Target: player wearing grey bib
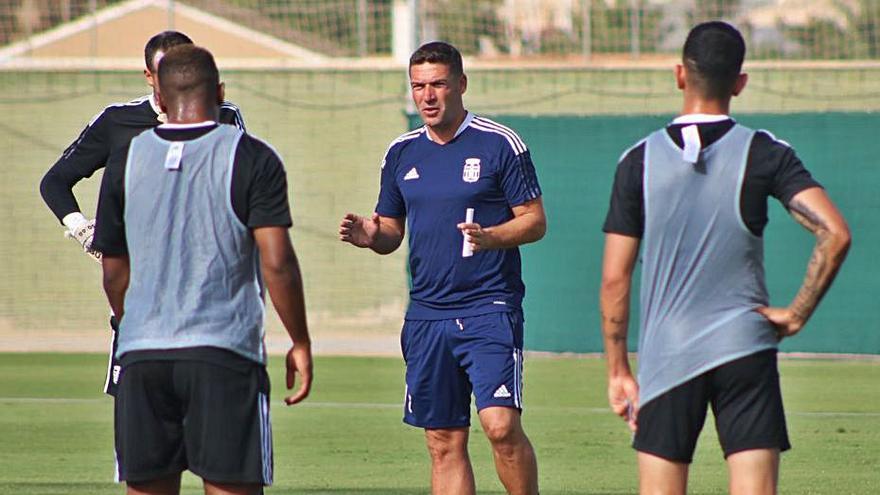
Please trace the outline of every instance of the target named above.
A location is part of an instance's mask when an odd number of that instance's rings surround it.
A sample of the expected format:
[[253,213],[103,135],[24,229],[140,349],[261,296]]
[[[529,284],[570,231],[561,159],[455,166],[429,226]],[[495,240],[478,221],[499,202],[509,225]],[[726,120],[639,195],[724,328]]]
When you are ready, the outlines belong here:
[[[40,184],[40,192],[44,201],[67,230],[67,235],[77,241],[88,255],[100,262],[100,252],[92,248],[95,221],[87,219],[82,212],[73,191],[74,186],[81,180],[89,178],[98,170],[104,168],[111,154],[128,145],[132,138],[146,130],[154,128],[166,121],[166,116],[156,103],[158,64],[166,51],[175,46],[194,43],[189,37],[179,31],[163,31],[150,38],[144,47],[144,77],[153,92],[129,102],[110,105],[95,116],[46,173]],[[110,353],[104,385],[104,392],[115,397],[121,365],[114,357],[118,342],[118,323],[115,317],[110,317],[111,332]],[[243,118],[238,108],[230,102],[222,102],[218,122],[234,125],[245,131]]]
[[[609,377],[608,392],[612,409],[627,420],[635,434],[633,445],[638,452],[641,493],[682,494],[686,492],[688,467],[710,403],[730,474],[731,494],[775,494],[780,452],[789,448],[776,363],[777,341],[800,332],[833,280],[848,250],[850,239],[847,224],[818,183],[813,180],[789,146],[765,131],[756,132],[740,125],[728,116],[730,100],[744,89],[748,76],[740,73],[746,47],[738,30],[720,21],[695,26],[684,45],[682,64],[676,67],[677,86],[684,91],[684,114],[625,152],[618,167],[605,227],[606,237],[601,294],[602,325]],[[787,308],[771,308],[764,281],[762,232],[767,222],[767,196],[777,197],[789,210],[794,218],[818,238],[802,288]],[[640,245],[642,249],[641,318],[638,383],[632,376],[627,359],[626,340],[631,279]]]
[[117,356],[123,364],[116,404],[115,435],[119,479],[127,482],[129,493],[179,493],[181,471],[188,469],[204,479],[206,493],[255,494],[272,482],[273,454],[263,330],[263,278],[293,344],[287,356],[287,386],[291,388],[297,371],[303,379],[298,392],[285,400],[290,405],[307,397],[311,383],[311,356],[299,268],[287,231],[291,223],[282,162],[269,146],[234,127],[215,123],[223,93],[214,59],[208,51],[188,44],[170,49],[160,63],[160,102],[170,122],[141,134],[109,159],[99,198],[95,244],[103,254],[104,288],[121,327]]

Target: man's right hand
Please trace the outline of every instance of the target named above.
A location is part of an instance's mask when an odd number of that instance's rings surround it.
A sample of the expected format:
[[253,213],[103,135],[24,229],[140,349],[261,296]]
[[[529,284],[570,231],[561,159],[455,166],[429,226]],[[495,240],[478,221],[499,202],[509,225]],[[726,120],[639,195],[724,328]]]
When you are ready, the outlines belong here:
[[380,230],[380,221],[378,213],[373,213],[371,218],[362,217],[352,213],[347,213],[341,222],[339,233],[341,241],[350,243],[358,247],[364,248],[373,247]]
[[91,248],[94,237],[95,229],[95,219],[92,219],[80,224],[76,227],[68,230],[65,234],[68,237],[75,239],[82,247],[85,253],[89,255],[96,262],[101,263],[102,253],[101,253]]

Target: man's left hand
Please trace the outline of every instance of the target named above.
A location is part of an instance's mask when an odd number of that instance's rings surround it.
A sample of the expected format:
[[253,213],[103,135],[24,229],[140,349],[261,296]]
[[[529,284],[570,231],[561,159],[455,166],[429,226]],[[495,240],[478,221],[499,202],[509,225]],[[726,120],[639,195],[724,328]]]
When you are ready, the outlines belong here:
[[497,249],[497,243],[492,233],[491,228],[482,228],[481,225],[474,223],[461,223],[456,226],[465,236],[467,242],[471,245],[473,252],[477,252],[492,249]]
[[777,339],[781,341],[784,338],[793,336],[799,332],[803,327],[805,323],[804,319],[789,308],[773,307],[760,307],[755,310],[775,326],[777,333]]
[[288,352],[286,358],[286,385],[288,390],[293,389],[296,379],[296,374],[300,374],[300,386],[297,392],[293,395],[289,396],[284,399],[287,405],[293,405],[303,400],[309,395],[312,383],[313,371],[312,357],[310,345],[306,344],[295,344]]

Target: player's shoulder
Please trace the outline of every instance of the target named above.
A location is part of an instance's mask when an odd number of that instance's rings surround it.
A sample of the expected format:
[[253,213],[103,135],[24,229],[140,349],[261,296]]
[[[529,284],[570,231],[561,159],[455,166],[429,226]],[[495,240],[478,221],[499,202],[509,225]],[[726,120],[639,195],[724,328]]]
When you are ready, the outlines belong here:
[[219,122],[233,125],[242,130],[246,130],[246,129],[240,108],[235,104],[229,101],[223,101],[220,106],[219,117]]
[[423,126],[412,130],[402,134],[392,140],[389,144],[387,149],[389,151],[403,147],[421,136],[426,132],[426,128]]
[[755,131],[750,145],[748,157],[748,176],[777,173],[794,168],[802,168],[803,164],[792,146],[787,142],[776,137],[771,131],[760,129]]
[[225,115],[236,115],[240,117],[241,113],[240,107],[234,103],[229,101],[223,101],[220,106],[221,119]]
[[643,161],[644,157],[645,149],[649,136],[642,139],[623,151],[618,159],[618,165],[624,165],[640,161]]
[[155,112],[152,110],[150,102],[150,95],[146,95],[124,102],[116,102],[108,105],[94,116],[89,123],[90,127],[100,120],[109,120],[111,121],[128,118],[134,115],[148,115],[152,116]]
[[268,142],[258,137],[238,129],[241,133],[241,137],[239,141],[238,148],[244,151],[247,157],[264,163],[265,160],[257,160],[259,157],[268,158],[272,161],[282,162],[280,153]]
[[230,101],[226,100],[225,100],[220,104],[221,111],[225,110],[227,111],[240,112],[240,108],[234,103]]
[[[241,137],[239,146],[248,146],[254,149],[271,152],[279,156],[281,156],[274,147],[267,141],[253,134],[239,130],[241,133]],[[224,124],[228,126],[230,124]]]
[[518,133],[509,127],[487,118],[475,115],[471,115],[468,126],[481,134],[481,138],[497,141],[501,146],[508,147],[515,155],[519,155],[528,151],[527,146]]
[[774,148],[782,151],[793,148],[787,141],[780,139],[770,131],[765,129],[758,129],[754,131],[753,146],[761,146],[769,148]]
[[383,168],[390,157],[397,155],[405,148],[414,142],[426,132],[426,128],[423,126],[402,134],[397,137],[390,142],[384,154],[381,166]]

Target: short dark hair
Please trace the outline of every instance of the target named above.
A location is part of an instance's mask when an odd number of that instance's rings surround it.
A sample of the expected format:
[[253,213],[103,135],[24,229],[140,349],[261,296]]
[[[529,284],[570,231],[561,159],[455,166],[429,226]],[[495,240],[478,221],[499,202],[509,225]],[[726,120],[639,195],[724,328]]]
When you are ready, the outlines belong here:
[[409,68],[415,65],[419,65],[424,63],[443,64],[449,67],[451,75],[463,75],[463,66],[462,57],[459,51],[452,45],[448,43],[440,41],[435,41],[421,45],[411,56],[409,62]]
[[173,47],[186,44],[192,45],[193,41],[186,35],[177,31],[168,30],[159,33],[150,38],[144,48],[144,53],[146,68],[153,72],[158,69],[152,66],[153,59],[158,51],[166,52]]
[[695,76],[695,81],[705,97],[713,98],[726,98],[731,96],[742,67],[746,49],[744,40],[740,32],[730,24],[719,21],[700,23],[690,31],[683,47],[683,61],[690,75]]
[[159,80],[159,88],[163,101],[170,102],[182,97],[202,99],[205,104],[210,105],[217,101],[219,81],[219,72],[212,54],[206,49],[190,44],[184,44],[169,49],[160,61],[158,70]]

